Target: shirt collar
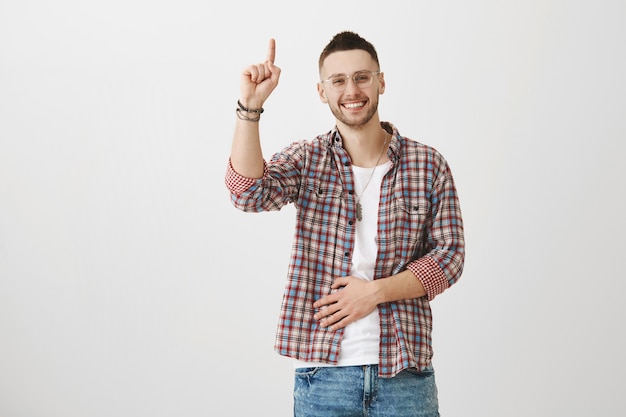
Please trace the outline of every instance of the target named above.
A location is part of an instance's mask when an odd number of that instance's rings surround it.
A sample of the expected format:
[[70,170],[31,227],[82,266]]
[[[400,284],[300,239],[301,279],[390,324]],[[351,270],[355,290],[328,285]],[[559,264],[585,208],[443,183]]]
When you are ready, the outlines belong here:
[[[401,151],[402,139],[398,130],[393,124],[389,122],[381,121],[381,127],[392,135],[390,142],[388,153],[388,158],[395,164],[397,163]],[[336,126],[324,136],[324,140],[328,147],[343,147],[343,140],[338,130],[337,126]]]

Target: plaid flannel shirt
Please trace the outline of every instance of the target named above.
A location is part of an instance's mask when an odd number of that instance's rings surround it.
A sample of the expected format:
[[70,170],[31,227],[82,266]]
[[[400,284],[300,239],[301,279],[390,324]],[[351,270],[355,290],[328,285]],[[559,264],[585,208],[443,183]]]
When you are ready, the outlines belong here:
[[[354,184],[350,158],[342,145],[342,138],[336,128],[310,141],[294,142],[265,162],[264,176],[260,179],[246,178],[236,173],[229,162],[227,168],[225,181],[235,207],[247,212],[279,210],[286,204],[294,204],[297,211],[295,236],[275,341],[275,350],[282,355],[309,362],[337,363],[343,330],[332,331],[319,325],[314,318],[313,302],[328,293],[335,278],[349,275],[355,236],[356,208]],[[432,354],[432,317],[429,302],[457,281],[463,271],[465,246],[462,220],[458,197],[450,169],[442,155],[433,148],[402,136],[392,124],[383,121],[382,126],[392,134],[388,154],[392,166],[383,178],[380,197],[377,244],[378,248],[374,279],[383,279],[407,269],[411,270],[424,286],[428,294],[424,297],[379,304],[380,342],[379,376],[392,377],[405,368],[422,369],[431,363]]]

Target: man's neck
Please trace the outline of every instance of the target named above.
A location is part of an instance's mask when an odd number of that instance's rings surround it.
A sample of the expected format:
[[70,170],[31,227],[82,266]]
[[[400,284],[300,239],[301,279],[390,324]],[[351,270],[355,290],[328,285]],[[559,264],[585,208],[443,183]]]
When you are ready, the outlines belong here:
[[382,128],[379,121],[373,123],[369,123],[358,130],[347,126],[339,126],[340,133],[342,137],[344,147],[350,156],[353,164],[362,167],[371,167],[376,166],[377,162],[380,163],[387,161],[386,153],[383,148],[388,145],[389,134]]

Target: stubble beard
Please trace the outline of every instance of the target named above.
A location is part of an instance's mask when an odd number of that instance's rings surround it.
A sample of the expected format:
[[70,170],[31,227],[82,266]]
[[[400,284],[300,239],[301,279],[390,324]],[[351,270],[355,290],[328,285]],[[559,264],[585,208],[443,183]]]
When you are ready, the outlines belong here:
[[354,120],[350,120],[350,118],[344,114],[340,106],[336,107],[329,105],[331,111],[337,120],[343,124],[347,126],[352,128],[357,129],[361,128],[368,124],[375,114],[376,114],[378,105],[378,101],[377,98],[375,102],[371,102],[372,104],[366,114],[361,118]]

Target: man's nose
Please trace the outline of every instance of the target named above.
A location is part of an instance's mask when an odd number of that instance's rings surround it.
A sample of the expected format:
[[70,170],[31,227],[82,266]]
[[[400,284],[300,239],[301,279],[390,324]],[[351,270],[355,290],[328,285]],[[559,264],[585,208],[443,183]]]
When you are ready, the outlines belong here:
[[347,81],[346,82],[346,91],[351,90],[349,91],[356,90],[360,90],[360,89],[353,78],[354,77],[348,77]]

